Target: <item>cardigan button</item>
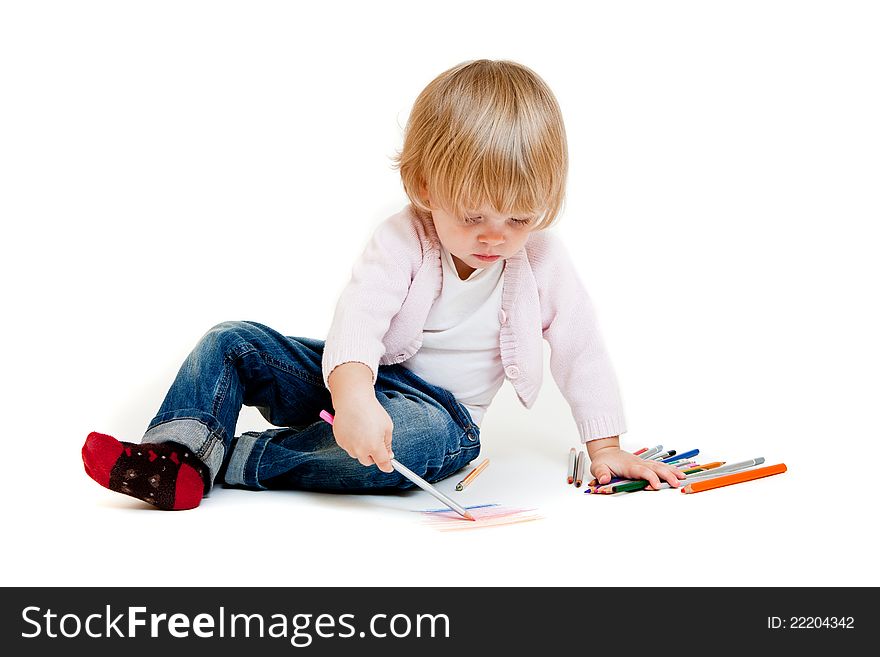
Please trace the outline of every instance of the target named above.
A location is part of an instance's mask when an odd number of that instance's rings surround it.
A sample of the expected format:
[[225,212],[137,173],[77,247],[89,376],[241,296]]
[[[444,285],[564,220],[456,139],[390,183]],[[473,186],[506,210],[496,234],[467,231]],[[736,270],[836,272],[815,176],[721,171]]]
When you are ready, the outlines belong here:
[[504,310],[502,308],[499,313],[499,319],[501,326],[505,326],[507,322],[507,316]]
[[512,365],[505,368],[505,373],[509,379],[516,379],[519,375],[519,369],[516,365]]

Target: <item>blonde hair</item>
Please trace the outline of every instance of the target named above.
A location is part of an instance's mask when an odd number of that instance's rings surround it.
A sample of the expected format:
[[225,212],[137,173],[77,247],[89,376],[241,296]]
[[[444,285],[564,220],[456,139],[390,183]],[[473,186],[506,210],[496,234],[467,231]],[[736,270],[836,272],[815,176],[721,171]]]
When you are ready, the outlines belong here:
[[477,209],[486,201],[500,213],[537,215],[531,225],[536,231],[548,227],[559,215],[564,200],[568,161],[565,129],[558,103],[546,83],[529,68],[511,61],[480,59],[459,64],[436,77],[417,97],[406,125],[403,148],[393,159],[393,168],[399,168],[406,193],[416,210],[429,214],[430,210],[424,191],[428,188],[431,203],[458,216]]

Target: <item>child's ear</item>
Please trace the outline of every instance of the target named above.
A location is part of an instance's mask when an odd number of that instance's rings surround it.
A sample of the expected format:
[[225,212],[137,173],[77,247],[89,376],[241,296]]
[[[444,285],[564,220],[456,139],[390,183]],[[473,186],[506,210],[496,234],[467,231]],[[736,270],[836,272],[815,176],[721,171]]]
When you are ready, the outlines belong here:
[[419,185],[420,195],[426,206],[430,208],[430,200],[427,186],[423,180]]

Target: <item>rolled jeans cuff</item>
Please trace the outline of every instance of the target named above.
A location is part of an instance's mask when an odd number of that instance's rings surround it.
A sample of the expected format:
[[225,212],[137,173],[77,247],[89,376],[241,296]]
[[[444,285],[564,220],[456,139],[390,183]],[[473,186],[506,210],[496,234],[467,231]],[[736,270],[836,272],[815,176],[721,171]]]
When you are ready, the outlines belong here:
[[240,435],[235,441],[224,476],[225,484],[236,486],[244,486],[249,488],[265,490],[266,486],[259,483],[258,476],[259,462],[274,432],[246,432]]
[[225,449],[222,437],[217,431],[212,431],[204,421],[190,417],[180,417],[163,421],[159,420],[150,427],[143,436],[142,443],[175,442],[191,449],[194,455],[208,467],[209,475],[205,495],[210,490],[223,462]]

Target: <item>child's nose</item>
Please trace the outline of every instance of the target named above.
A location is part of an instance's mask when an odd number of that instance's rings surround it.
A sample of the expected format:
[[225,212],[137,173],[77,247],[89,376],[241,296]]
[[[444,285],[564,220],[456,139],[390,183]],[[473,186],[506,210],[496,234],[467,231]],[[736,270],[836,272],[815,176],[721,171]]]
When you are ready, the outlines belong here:
[[484,232],[478,237],[481,242],[492,246],[501,244],[505,241],[502,231],[494,230]]

